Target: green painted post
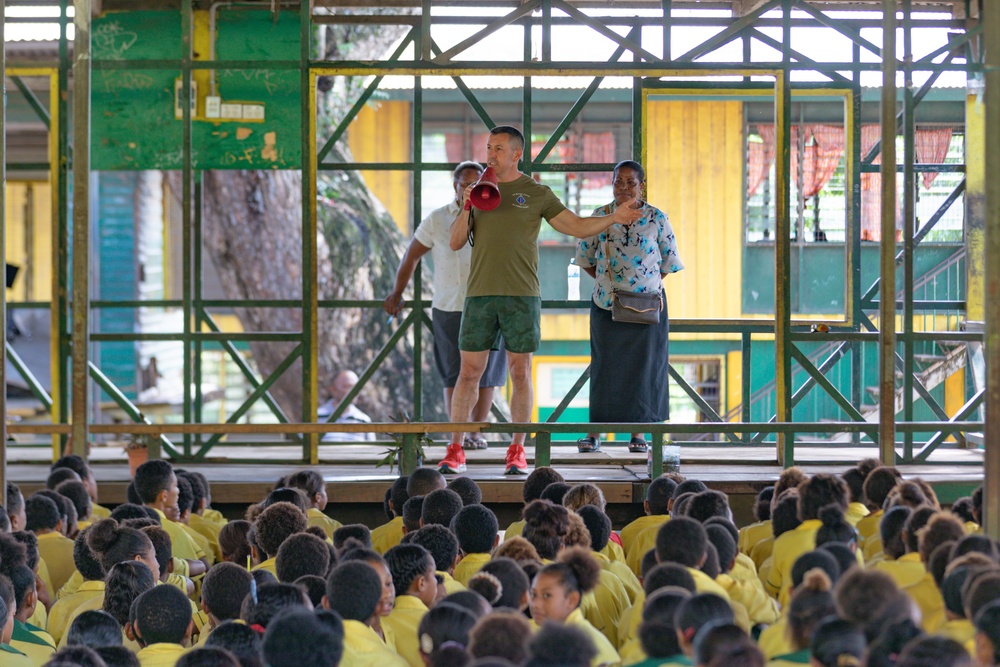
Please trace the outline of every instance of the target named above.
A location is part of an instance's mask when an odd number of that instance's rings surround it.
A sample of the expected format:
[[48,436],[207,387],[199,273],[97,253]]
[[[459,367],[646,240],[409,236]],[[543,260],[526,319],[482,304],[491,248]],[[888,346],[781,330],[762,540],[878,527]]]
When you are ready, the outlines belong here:
[[537,431],[535,437],[535,467],[551,465],[551,433],[548,431]]
[[653,448],[650,451],[651,460],[650,479],[655,479],[663,474],[663,447],[665,439],[664,433],[662,431],[651,433],[652,442],[648,445]]
[[409,475],[415,471],[421,465],[418,454],[418,434],[412,433],[403,433],[398,459],[401,475]]

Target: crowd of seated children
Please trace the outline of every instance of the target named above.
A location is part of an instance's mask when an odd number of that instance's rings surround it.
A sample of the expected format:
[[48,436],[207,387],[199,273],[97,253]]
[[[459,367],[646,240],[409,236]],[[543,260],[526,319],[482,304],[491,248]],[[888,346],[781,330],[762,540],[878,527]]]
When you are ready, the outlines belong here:
[[758,495],[751,524],[736,525],[727,495],[672,472],[647,485],[643,515],[615,532],[598,485],[569,483],[553,468],[539,467],[524,481],[522,518],[503,532],[475,482],[466,476],[446,481],[437,470],[424,467],[394,481],[385,496],[386,524],[342,524],[329,514],[326,481],[314,469],[291,473],[239,520],[228,521],[211,506],[211,485],[203,475],[154,460],[139,467],[128,491],[129,502],[109,510],[97,504],[98,484],[84,460],[70,456],[53,463],[45,489],[26,497],[15,484],[7,485],[8,505],[0,517],[0,666],[287,667],[637,666],[992,667],[1000,664],[1000,546],[982,533],[982,489],[944,509],[929,484],[867,459],[839,475],[788,469]]

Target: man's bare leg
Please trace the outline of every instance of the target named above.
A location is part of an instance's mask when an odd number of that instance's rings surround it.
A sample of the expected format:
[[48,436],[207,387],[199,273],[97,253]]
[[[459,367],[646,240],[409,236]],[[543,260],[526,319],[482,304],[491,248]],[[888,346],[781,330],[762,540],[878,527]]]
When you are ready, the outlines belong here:
[[472,412],[472,421],[479,422],[483,422],[488,421],[493,401],[495,387],[480,387],[477,403],[475,405]]
[[[469,422],[474,405],[478,402],[479,382],[487,366],[489,350],[478,352],[461,351],[461,369],[453,392],[450,415],[452,422]],[[465,432],[453,432],[452,437],[452,443],[462,444]]]
[[451,411],[454,389],[454,387],[444,387],[444,393],[445,407],[447,411],[447,417],[450,422],[451,420]]
[[[531,373],[531,353],[515,353],[508,351],[508,364],[512,387],[511,401],[510,405],[512,422],[523,423],[530,421],[533,404],[533,389]],[[512,444],[523,445],[527,434],[522,432],[513,434]]]

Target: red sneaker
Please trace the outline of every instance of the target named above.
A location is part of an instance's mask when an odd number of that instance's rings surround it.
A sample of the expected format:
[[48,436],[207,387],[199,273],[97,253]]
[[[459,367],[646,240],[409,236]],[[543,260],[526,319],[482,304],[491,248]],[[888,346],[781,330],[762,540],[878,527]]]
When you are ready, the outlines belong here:
[[518,444],[511,444],[507,451],[505,462],[506,468],[505,475],[528,475],[528,465],[526,459],[524,447]]
[[439,464],[438,470],[443,474],[456,474],[466,472],[466,459],[461,443],[453,443],[448,446],[445,458]]

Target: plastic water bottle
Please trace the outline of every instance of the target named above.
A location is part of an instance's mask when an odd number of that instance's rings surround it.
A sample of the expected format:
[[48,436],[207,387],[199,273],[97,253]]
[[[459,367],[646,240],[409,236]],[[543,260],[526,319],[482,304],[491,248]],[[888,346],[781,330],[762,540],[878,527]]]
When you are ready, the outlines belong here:
[[[664,473],[680,471],[680,446],[676,444],[671,440],[665,440],[662,446],[662,469]],[[652,445],[647,448],[647,473],[652,480],[653,472]]]
[[567,269],[567,300],[575,301],[580,300],[580,268],[576,263],[574,258],[572,258]]

